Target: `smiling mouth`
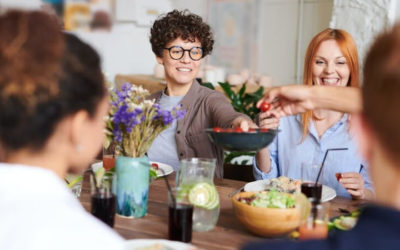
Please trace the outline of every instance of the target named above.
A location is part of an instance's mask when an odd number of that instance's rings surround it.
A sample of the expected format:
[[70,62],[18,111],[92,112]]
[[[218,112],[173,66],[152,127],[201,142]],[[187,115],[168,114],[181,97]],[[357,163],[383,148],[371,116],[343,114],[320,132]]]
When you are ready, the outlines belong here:
[[177,68],[177,71],[184,72],[191,72],[192,70],[193,69],[185,68]]
[[327,84],[334,85],[339,83],[339,78],[322,78],[322,82],[325,84]]

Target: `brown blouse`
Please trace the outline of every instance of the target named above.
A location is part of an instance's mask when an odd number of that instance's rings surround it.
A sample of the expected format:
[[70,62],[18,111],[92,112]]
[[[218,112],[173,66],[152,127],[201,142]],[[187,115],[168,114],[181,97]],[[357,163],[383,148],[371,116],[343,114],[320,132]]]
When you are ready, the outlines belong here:
[[[177,127],[175,136],[179,160],[192,157],[213,158],[217,158],[217,166],[215,174],[217,178],[223,178],[223,153],[222,149],[211,142],[205,130],[207,128],[219,127],[224,128],[230,127],[234,119],[240,116],[244,116],[250,120],[246,115],[235,111],[225,95],[217,91],[202,86],[195,80],[187,93],[182,100],[181,103],[186,112],[185,117],[177,122]],[[156,103],[161,97],[162,91],[150,95],[149,99],[156,99]]]

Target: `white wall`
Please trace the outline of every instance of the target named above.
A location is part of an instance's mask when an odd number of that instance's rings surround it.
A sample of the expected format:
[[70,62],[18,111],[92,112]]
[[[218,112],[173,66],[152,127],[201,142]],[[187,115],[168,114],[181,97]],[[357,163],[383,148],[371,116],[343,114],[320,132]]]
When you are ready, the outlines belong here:
[[12,8],[31,9],[39,9],[42,3],[41,0],[0,0],[0,7]]
[[205,20],[207,20],[208,14],[208,1],[210,0],[170,0],[173,7],[179,10],[182,10],[187,9],[196,14],[200,16]]
[[89,43],[98,51],[102,58],[103,70],[112,80],[115,74],[152,74],[154,66],[156,63],[149,40],[149,27],[138,27],[131,23],[127,23],[125,24],[119,24],[115,25],[110,33],[104,32],[75,32],[81,39]]
[[305,52],[309,42],[313,36],[322,30],[328,27],[329,21],[331,16],[332,0],[306,0],[302,1],[296,0],[264,0],[260,10],[260,20],[259,25],[261,34],[261,38],[259,46],[258,70],[260,73],[269,75],[273,77],[275,84],[299,83],[302,77],[303,65]]
[[361,65],[362,65],[366,54],[375,37],[384,29],[391,26],[395,19],[396,15],[396,2],[399,6],[398,0],[373,0],[375,1],[367,0],[334,0],[334,4],[331,23],[330,21],[330,27],[344,29],[352,35],[357,45]]

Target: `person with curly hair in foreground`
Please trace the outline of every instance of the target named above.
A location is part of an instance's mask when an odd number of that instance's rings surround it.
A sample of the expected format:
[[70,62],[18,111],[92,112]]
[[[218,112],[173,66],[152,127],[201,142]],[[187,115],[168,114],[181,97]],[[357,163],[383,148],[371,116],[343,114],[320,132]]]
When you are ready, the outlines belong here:
[[150,42],[158,63],[164,66],[167,87],[163,91],[153,94],[150,98],[155,99],[162,109],[170,110],[179,104],[187,112],[184,118],[174,123],[157,137],[147,153],[150,160],[171,164],[176,171],[179,167],[179,163],[181,159],[193,157],[210,158],[217,158],[216,177],[223,178],[223,150],[211,143],[205,131],[205,128],[239,126],[244,130],[254,125],[249,117],[243,114],[236,112],[223,94],[200,85],[195,79],[200,67],[203,58],[212,52],[214,41],[210,26],[203,22],[202,18],[186,10],[182,11],[174,10],[158,18],[154,23],[151,29]]

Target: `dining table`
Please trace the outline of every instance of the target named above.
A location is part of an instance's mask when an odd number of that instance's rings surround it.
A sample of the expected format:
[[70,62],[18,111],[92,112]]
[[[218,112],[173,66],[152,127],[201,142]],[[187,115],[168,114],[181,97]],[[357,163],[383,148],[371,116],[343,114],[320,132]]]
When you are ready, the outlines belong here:
[[[214,183],[218,192],[220,200],[220,212],[218,222],[214,229],[206,232],[193,232],[191,244],[201,249],[240,249],[244,244],[268,239],[253,234],[246,229],[236,218],[232,204],[231,196],[236,193],[242,190],[246,182],[227,179],[214,179]],[[116,215],[115,219],[114,230],[127,240],[134,239],[168,239],[168,216],[167,193],[167,186],[164,178],[159,178],[152,181],[149,188],[148,205],[148,210],[146,215],[141,218],[127,218]],[[329,214],[331,218],[339,216],[353,211],[363,206],[368,201],[362,200],[354,200],[344,197],[336,197],[329,202]],[[88,174],[85,174],[83,180],[81,194],[79,198],[81,203],[86,210],[90,212],[90,179]],[[166,177],[172,187],[175,181],[175,172]]]

